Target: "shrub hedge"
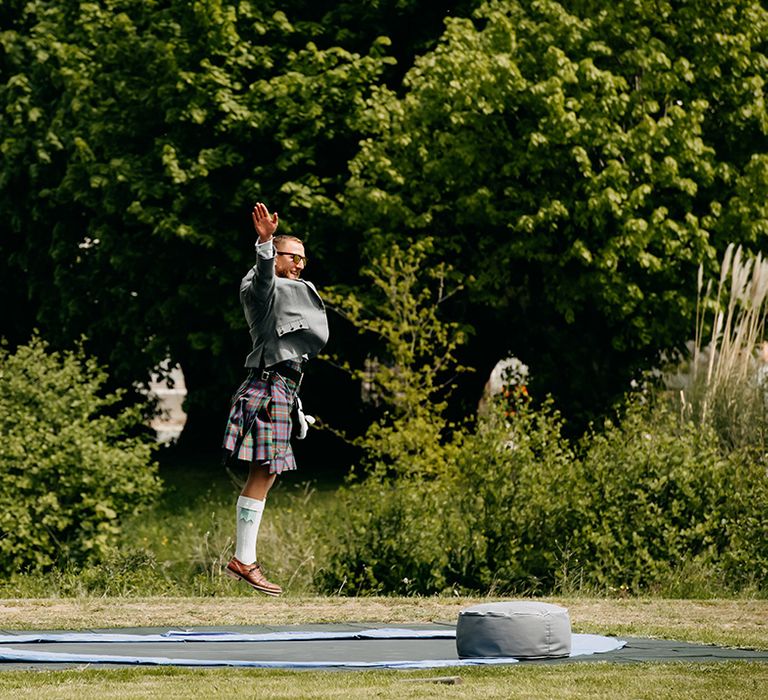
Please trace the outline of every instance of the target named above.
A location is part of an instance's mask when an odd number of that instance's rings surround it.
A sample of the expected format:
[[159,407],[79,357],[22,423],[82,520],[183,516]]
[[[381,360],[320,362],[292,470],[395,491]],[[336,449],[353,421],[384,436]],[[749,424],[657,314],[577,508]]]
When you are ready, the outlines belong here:
[[143,418],[137,409],[118,406],[120,394],[103,392],[108,375],[81,352],[50,352],[44,341],[34,336],[28,345],[21,346],[12,354],[0,346],[0,547],[0,572],[8,574],[22,570],[46,569],[52,565],[79,564],[103,557],[117,541],[123,516],[132,513],[159,492],[160,485],[152,458],[152,444],[135,433]]
[[561,419],[548,404],[537,410],[524,406],[511,418],[499,410],[484,418],[456,452],[434,451],[443,461],[428,475],[411,474],[394,479],[377,472],[340,490],[336,516],[323,523],[329,551],[316,579],[322,590],[351,593],[428,593],[475,590],[509,593],[548,593],[574,590],[653,592],[679,577],[681,571],[705,570],[714,574],[727,589],[766,588],[768,581],[768,480],[765,465],[752,454],[721,452],[715,434],[682,419],[661,402],[634,400],[619,419],[573,446],[561,434]]

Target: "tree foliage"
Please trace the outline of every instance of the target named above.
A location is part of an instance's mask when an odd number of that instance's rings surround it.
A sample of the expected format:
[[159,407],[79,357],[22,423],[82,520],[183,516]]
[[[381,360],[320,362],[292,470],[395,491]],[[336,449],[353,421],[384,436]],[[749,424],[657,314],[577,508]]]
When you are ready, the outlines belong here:
[[146,370],[169,355],[183,364],[192,397],[209,406],[228,394],[243,356],[244,328],[237,300],[237,282],[251,264],[253,253],[248,214],[255,197],[265,198],[284,215],[286,233],[307,221],[307,209],[320,219],[335,210],[331,195],[348,156],[357,114],[385,62],[380,42],[365,56],[334,46],[322,50],[276,6],[214,0],[198,3],[119,0],[97,3],[69,1],[17,3],[0,37],[2,48],[0,206],[7,220],[0,251],[9,264],[3,286],[15,303],[5,308],[4,331],[19,342],[34,324],[56,345],[86,334],[89,348],[105,361],[119,381],[146,377]]
[[[768,230],[768,160],[766,145],[766,11],[757,0],[610,3],[605,0],[576,0],[564,6],[548,0],[494,0],[483,5],[472,19],[461,18],[479,3],[455,0],[436,6],[423,0],[386,0],[368,3],[141,0],[7,0],[0,9],[0,209],[5,223],[0,244],[3,334],[17,344],[35,327],[61,348],[82,335],[118,383],[145,378],[147,369],[170,355],[184,367],[194,409],[218,407],[235,384],[246,341],[235,285],[252,261],[248,208],[260,197],[280,212],[284,231],[308,238],[316,283],[358,282],[358,252],[382,250],[382,239],[435,237],[435,256],[476,277],[466,301],[452,301],[454,318],[473,323],[479,331],[464,352],[465,363],[485,370],[510,349],[532,366],[542,388],[553,390],[569,412],[592,411],[616,392],[632,370],[685,337],[694,302],[689,286],[699,262],[712,267],[728,241],[760,248]],[[441,13],[448,18],[440,43]]]
[[382,88],[369,109],[369,135],[351,165],[352,174],[347,191],[347,220],[373,238],[433,236],[440,256],[457,260],[460,270],[475,272],[474,306],[464,312],[479,323],[477,340],[498,355],[511,350],[531,365],[535,376],[573,408],[605,400],[623,388],[630,372],[688,336],[695,299],[690,291],[699,263],[715,267],[717,254],[730,240],[761,247],[768,236],[768,116],[764,99],[768,65],[768,10],[753,0],[609,3],[601,0],[561,5],[550,0],[487,2],[471,19],[451,19],[437,48],[418,59],[406,77],[403,97]]
[[357,292],[336,288],[325,292],[329,306],[352,325],[360,340],[373,349],[360,367],[352,366],[348,359],[335,358],[336,362],[364,388],[366,402],[375,407],[365,433],[353,441],[362,449],[365,464],[385,477],[392,473],[400,476],[429,473],[438,470],[453,446],[446,438],[451,428],[445,416],[447,399],[459,374],[468,370],[456,360],[457,349],[466,341],[466,333],[457,322],[442,319],[442,306],[463,288],[463,282],[449,266],[443,263],[431,265],[432,241],[425,238],[406,249],[393,245],[363,269],[362,276],[370,282],[368,289]]

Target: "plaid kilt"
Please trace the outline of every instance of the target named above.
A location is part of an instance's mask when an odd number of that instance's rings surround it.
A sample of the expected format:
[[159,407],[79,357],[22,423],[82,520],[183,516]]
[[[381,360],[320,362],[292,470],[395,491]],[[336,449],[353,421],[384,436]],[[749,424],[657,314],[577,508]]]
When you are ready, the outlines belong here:
[[[298,382],[278,374],[271,372],[267,380],[261,379],[260,372],[253,371],[234,394],[224,436],[223,447],[228,456],[247,462],[268,462],[270,471],[277,474],[297,468],[290,440],[292,425],[290,414],[298,389]],[[289,363],[300,371],[301,363]]]

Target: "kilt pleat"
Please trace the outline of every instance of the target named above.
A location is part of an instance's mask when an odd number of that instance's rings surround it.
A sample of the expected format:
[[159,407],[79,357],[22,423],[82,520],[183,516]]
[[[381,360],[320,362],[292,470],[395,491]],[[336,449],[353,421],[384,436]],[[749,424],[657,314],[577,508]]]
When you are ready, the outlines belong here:
[[291,411],[298,389],[298,382],[276,373],[271,373],[266,380],[257,375],[246,379],[234,394],[224,436],[223,447],[230,457],[247,462],[268,462],[270,473],[278,474],[297,468],[290,440],[292,424]]

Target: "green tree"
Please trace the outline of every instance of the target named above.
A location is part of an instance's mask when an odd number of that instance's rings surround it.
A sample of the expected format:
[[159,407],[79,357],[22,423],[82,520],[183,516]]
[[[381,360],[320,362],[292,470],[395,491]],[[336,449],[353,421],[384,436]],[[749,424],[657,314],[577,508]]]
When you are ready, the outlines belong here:
[[660,349],[677,346],[690,334],[695,298],[691,288],[699,263],[716,268],[718,253],[730,240],[764,247],[768,230],[768,118],[764,98],[768,66],[768,11],[755,0],[613,3],[602,0],[569,3],[567,8],[551,0],[486,2],[472,19],[451,19],[437,48],[418,59],[405,78],[405,95],[379,89],[368,113],[369,135],[352,163],[345,210],[348,224],[368,232],[363,245],[375,246],[388,238],[434,236],[438,256],[475,275],[468,307],[458,310],[478,328],[468,364],[484,369],[510,350],[531,365],[540,391],[552,391],[569,416],[587,418],[624,390],[634,371],[657,358]]
[[355,367],[343,360],[343,368],[363,387],[370,409],[367,429],[352,441],[361,449],[363,470],[351,473],[348,482],[338,491],[331,520],[344,526],[337,528],[326,522],[322,539],[333,539],[318,575],[323,586],[352,594],[388,591],[408,593],[441,590],[446,586],[445,570],[450,552],[445,546],[440,506],[446,494],[440,480],[453,463],[462,439],[461,429],[446,420],[447,398],[459,373],[467,370],[456,361],[456,351],[466,339],[466,329],[441,317],[444,304],[462,288],[462,281],[446,263],[434,264],[432,242],[426,238],[405,248],[392,244],[361,271],[369,285],[357,292],[341,289],[323,290],[329,305],[350,323],[369,353],[361,367]]
[[[111,376],[121,385],[146,377],[147,370],[169,354],[184,367],[192,401],[192,424],[199,410],[219,415],[238,376],[247,340],[237,299],[237,282],[251,264],[253,253],[249,211],[255,198],[264,197],[283,214],[285,232],[297,231],[307,220],[306,211],[321,220],[334,212],[333,194],[355,139],[357,115],[385,62],[382,41],[363,56],[336,46],[321,49],[307,37],[313,29],[294,26],[275,3],[203,2],[116,0],[99,3],[44,1],[12,4],[3,10],[0,100],[0,209],[6,222],[0,248],[3,261],[2,289],[14,303],[3,306],[3,329],[12,342],[22,342],[34,325],[58,347],[84,334],[88,349],[110,366]],[[222,425],[210,419],[189,432],[204,436]]]
[[[297,0],[253,3],[225,0],[199,2],[119,0],[91,3],[74,0],[7,0],[0,7],[0,211],[6,223],[0,243],[0,286],[4,299],[0,321],[10,342],[23,342],[34,326],[60,347],[85,334],[89,349],[110,365],[112,377],[121,384],[146,377],[146,371],[169,354],[183,365],[191,395],[190,434],[207,439],[221,425],[209,413],[220,413],[238,375],[247,340],[236,296],[236,284],[253,259],[248,211],[256,197],[266,198],[281,214],[283,229],[309,238],[314,279],[320,283],[356,278],[357,266],[339,263],[355,248],[355,232],[342,229],[336,197],[359,138],[359,116],[380,76],[395,84],[415,53],[430,46],[442,30],[442,13],[462,14],[478,3],[474,0],[451,0],[437,7],[425,0],[388,0],[362,3]],[[395,66],[382,34],[394,37],[391,52],[402,64]]]
[[370,353],[360,367],[351,366],[347,359],[334,358],[367,393],[366,401],[375,407],[365,433],[354,441],[363,451],[363,462],[382,477],[432,474],[441,469],[452,447],[445,439],[451,428],[445,416],[448,397],[459,374],[469,370],[456,362],[457,349],[466,341],[468,329],[441,317],[443,305],[463,288],[463,282],[447,264],[432,264],[432,241],[425,238],[406,249],[393,245],[363,269],[362,276],[369,281],[369,288],[359,293],[337,288],[324,290],[324,295],[331,308],[349,322]]

